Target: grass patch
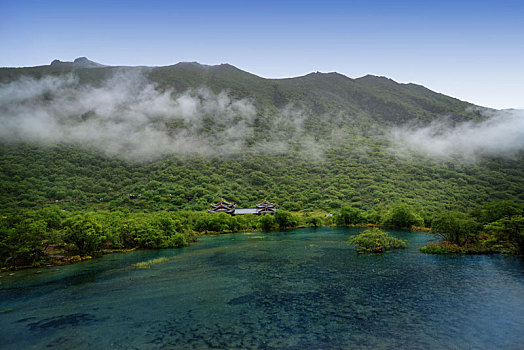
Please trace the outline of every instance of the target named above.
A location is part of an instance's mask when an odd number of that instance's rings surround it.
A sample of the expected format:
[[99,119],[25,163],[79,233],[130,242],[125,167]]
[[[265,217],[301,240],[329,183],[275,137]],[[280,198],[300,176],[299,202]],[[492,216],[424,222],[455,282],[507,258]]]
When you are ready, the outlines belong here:
[[170,260],[171,259],[164,257],[160,257],[162,258],[158,258],[143,262],[141,262],[133,264],[134,267],[139,268],[150,268],[151,265],[159,264],[164,263]]

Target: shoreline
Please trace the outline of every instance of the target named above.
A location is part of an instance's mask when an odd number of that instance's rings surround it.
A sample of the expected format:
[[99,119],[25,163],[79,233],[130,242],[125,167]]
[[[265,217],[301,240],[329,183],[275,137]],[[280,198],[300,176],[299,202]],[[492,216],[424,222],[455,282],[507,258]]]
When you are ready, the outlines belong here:
[[[106,249],[102,250],[101,254],[93,256],[89,255],[73,255],[69,256],[61,255],[49,255],[49,260],[33,265],[4,267],[0,268],[0,273],[5,273],[18,271],[22,270],[33,269],[62,266],[70,265],[92,260],[108,254],[120,254],[139,250],[142,248],[130,248],[126,249]],[[254,232],[258,231],[263,232],[272,232],[275,230],[269,231],[265,231],[259,228],[251,229],[232,231],[228,230],[220,231],[192,232],[197,236],[216,235],[240,233]],[[342,227],[352,228],[379,228],[383,227],[382,225],[372,224],[356,224],[358,225],[336,226],[320,226],[318,227]],[[279,230],[287,230],[311,228],[316,228],[312,226],[300,225],[301,226],[284,228]],[[429,233],[430,229],[422,227],[413,227],[411,231]],[[142,249],[143,250],[174,249],[181,249],[179,248],[160,248],[156,249]],[[190,244],[198,244],[198,239],[197,241]]]

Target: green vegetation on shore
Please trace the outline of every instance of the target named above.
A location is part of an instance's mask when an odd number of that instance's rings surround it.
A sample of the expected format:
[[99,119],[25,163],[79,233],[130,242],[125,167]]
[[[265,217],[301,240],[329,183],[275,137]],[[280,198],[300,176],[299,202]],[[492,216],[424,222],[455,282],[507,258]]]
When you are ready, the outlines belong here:
[[[401,203],[395,203],[382,211],[365,211],[349,206],[344,206],[330,215],[318,213],[290,212],[281,209],[274,215],[249,215],[231,216],[224,213],[212,214],[200,211],[152,212],[109,211],[105,210],[68,212],[52,206],[39,210],[20,210],[0,217],[0,268],[14,268],[81,261],[104,253],[140,249],[180,248],[195,242],[199,234],[262,230],[274,230],[299,227],[344,226],[362,226],[411,229],[417,227],[422,220],[414,208]],[[441,243],[431,243],[421,249],[423,253],[442,254],[475,254],[498,253],[524,254],[524,209],[522,205],[506,201],[488,203],[482,208],[467,214],[458,212],[443,212],[435,215],[426,221],[433,232],[443,238]],[[360,241],[352,241],[360,251],[380,252],[402,245],[382,235],[382,231],[373,229],[365,232]]]
[[0,218],[0,267],[9,268],[44,265],[51,263],[63,263],[80,261],[88,257],[101,255],[105,252],[112,252],[139,249],[181,248],[195,242],[199,233],[216,233],[246,231],[261,228],[267,230],[297,227],[299,223],[305,224],[306,220],[304,216],[280,210],[276,215],[257,216],[253,215],[231,216],[224,213],[210,214],[206,212],[188,211],[172,212],[160,211],[151,213],[122,211],[95,211],[67,212],[54,207],[38,210],[22,210],[5,215]]
[[431,230],[442,237],[441,243],[431,243],[419,249],[424,253],[437,254],[476,254],[507,253],[520,255],[524,256],[524,206],[510,201],[497,201],[488,204],[467,214],[455,211],[448,211],[437,214],[433,219],[431,225]]

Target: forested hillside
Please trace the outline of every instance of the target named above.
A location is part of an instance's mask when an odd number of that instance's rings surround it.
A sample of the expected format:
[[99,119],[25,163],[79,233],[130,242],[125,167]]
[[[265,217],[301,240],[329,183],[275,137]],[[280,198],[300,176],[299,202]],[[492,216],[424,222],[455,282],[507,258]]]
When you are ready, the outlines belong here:
[[[324,159],[312,161],[297,154],[268,155],[256,154],[187,158],[171,156],[146,164],[129,162],[72,146],[62,145],[42,148],[35,146],[1,147],[1,177],[2,195],[0,202],[4,211],[19,207],[28,208],[55,205],[67,209],[95,208],[115,209],[123,206],[141,210],[208,209],[209,204],[224,198],[236,202],[241,206],[249,206],[268,198],[287,210],[323,209],[332,212],[347,203],[368,210],[383,207],[398,201],[404,201],[415,206],[421,211],[433,212],[439,209],[454,209],[467,210],[493,200],[507,199],[519,202],[524,201],[522,174],[524,170],[523,161],[486,158],[478,163],[457,165],[451,162],[436,162],[421,158],[404,160],[385,152],[376,144],[370,144],[368,151],[354,151],[349,147],[325,151]],[[140,197],[131,200],[130,194]]]
[[[75,63],[55,62],[50,66],[0,69],[1,93],[0,113],[3,131],[0,135],[1,190],[0,207],[3,211],[29,207],[56,206],[66,209],[112,209],[124,207],[139,210],[206,210],[209,204],[222,198],[247,206],[266,198],[289,210],[336,210],[346,203],[367,210],[378,210],[394,202],[404,201],[427,213],[442,209],[466,210],[492,200],[506,199],[524,202],[524,159],[520,149],[510,153],[474,151],[464,155],[459,148],[453,153],[436,156],[400,146],[391,131],[402,130],[403,138],[409,138],[410,128],[422,128],[443,119],[449,128],[461,123],[481,123],[488,118],[486,110],[413,84],[399,84],[385,77],[366,76],[354,80],[337,73],[314,73],[290,79],[265,79],[228,65],[206,66],[195,63],[182,63],[165,67],[106,67],[83,59]],[[444,127],[435,134],[446,133]]]

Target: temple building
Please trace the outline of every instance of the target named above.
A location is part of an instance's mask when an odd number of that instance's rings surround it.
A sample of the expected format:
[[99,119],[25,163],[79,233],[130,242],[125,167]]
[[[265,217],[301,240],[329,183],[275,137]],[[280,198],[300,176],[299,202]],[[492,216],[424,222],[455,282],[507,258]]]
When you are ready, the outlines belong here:
[[261,215],[268,214],[273,215],[277,210],[275,204],[271,203],[268,201],[264,201],[258,204],[257,204],[255,208],[236,208],[236,204],[227,202],[223,200],[219,202],[211,205],[212,209],[207,212],[212,213],[219,213],[223,212],[232,215],[241,215],[248,214]]
[[234,215],[234,213],[236,208],[236,204],[232,202],[232,203],[227,202],[223,200],[215,204],[211,204],[212,210],[207,211],[210,213],[218,213],[223,212],[225,213]]
[[273,214],[277,211],[276,210],[275,204],[268,202],[270,201],[265,200],[264,201],[256,205],[257,214],[259,215],[266,214]]

